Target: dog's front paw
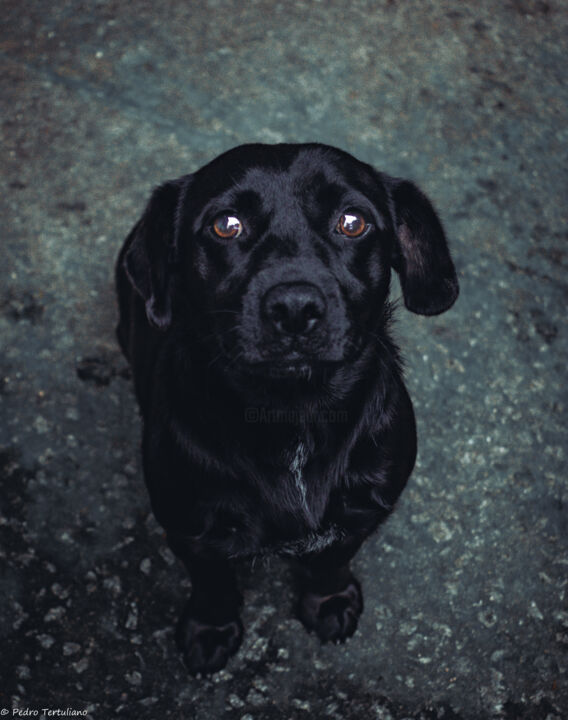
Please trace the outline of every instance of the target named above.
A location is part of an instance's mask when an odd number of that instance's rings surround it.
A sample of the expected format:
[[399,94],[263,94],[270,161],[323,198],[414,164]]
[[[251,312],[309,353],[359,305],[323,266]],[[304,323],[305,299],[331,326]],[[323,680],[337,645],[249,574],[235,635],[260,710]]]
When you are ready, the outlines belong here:
[[301,596],[299,604],[299,618],[308,630],[315,631],[322,642],[340,642],[351,636],[355,632],[363,607],[363,601],[361,589],[357,580],[353,577],[344,590],[333,594],[321,595],[311,591],[307,591]]
[[243,627],[239,618],[218,625],[203,622],[193,617],[187,609],[180,619],[177,628],[176,637],[177,643],[189,672],[193,675],[201,674],[205,675],[219,671],[225,666],[230,656],[236,653],[241,643],[243,634]]

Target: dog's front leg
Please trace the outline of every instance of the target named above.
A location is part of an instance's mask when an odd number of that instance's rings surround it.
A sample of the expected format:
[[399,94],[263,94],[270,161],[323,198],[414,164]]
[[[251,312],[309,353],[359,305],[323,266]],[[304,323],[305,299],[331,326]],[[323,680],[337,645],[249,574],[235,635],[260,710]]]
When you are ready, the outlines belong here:
[[307,629],[315,632],[322,641],[342,642],[355,632],[363,607],[363,599],[360,584],[350,570],[349,562],[357,551],[363,539],[350,538],[319,553],[312,553],[299,559],[300,596],[298,606],[298,616]]
[[195,674],[209,674],[222,669],[241,644],[243,628],[239,615],[242,597],[238,589],[234,570],[230,562],[223,558],[209,553],[201,555],[189,550],[183,539],[168,535],[168,542],[174,553],[182,560],[188,571],[192,585],[192,593],[179,620],[176,633],[176,639],[190,673]]

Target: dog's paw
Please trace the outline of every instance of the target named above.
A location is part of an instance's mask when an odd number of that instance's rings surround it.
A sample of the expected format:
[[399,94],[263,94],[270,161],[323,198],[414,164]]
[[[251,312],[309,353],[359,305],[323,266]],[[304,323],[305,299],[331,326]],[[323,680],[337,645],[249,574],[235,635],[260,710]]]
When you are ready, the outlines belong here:
[[333,594],[323,595],[307,591],[300,597],[298,617],[309,631],[315,631],[322,642],[342,642],[356,631],[359,617],[363,609],[363,601],[361,589],[357,580],[352,577],[350,582],[344,590]]
[[243,627],[239,618],[220,625],[209,624],[192,617],[190,613],[186,611],[181,617],[177,627],[176,638],[178,646],[183,655],[185,664],[192,675],[207,675],[221,670],[226,664],[228,660],[238,649],[241,643],[243,634]]

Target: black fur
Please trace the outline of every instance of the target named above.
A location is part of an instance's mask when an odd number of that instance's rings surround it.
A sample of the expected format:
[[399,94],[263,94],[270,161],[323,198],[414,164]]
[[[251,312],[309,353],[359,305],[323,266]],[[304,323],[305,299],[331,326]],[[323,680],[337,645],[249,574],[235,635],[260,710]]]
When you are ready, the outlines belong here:
[[[388,300],[391,266],[399,273],[406,307],[425,316],[448,310],[458,295],[458,282],[440,222],[428,199],[410,182],[389,177],[341,151],[321,144],[299,145],[245,145],[229,151],[195,173],[163,185],[154,192],[143,215],[126,240],[116,268],[120,315],[117,334],[133,370],[135,387],[144,422],[143,449],[144,473],[155,515],[167,532],[169,545],[189,569],[193,591],[178,626],[178,640],[191,673],[212,672],[222,668],[241,642],[240,597],[232,561],[268,553],[288,554],[296,559],[301,586],[298,612],[303,624],[324,640],[343,640],[354,632],[363,606],[360,586],[349,570],[349,562],[363,541],[389,515],[412,470],[417,446],[412,406],[402,380],[398,352],[389,335],[391,309]],[[346,210],[364,217],[366,228],[359,237],[347,237],[337,225]],[[212,226],[221,215],[239,219],[243,231],[233,239],[219,238]]]

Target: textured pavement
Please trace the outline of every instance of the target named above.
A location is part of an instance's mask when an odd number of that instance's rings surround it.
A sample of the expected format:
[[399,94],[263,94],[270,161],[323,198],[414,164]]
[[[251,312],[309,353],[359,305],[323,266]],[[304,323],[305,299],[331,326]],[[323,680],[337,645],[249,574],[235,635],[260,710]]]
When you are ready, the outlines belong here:
[[[567,268],[567,109],[566,58],[568,7],[561,0],[447,1],[194,2],[4,0],[0,33],[2,125],[0,272],[0,709],[82,711],[90,718],[273,720],[299,718],[406,720],[559,720],[568,717],[568,481],[566,467]],[[397,510],[382,531],[367,542],[353,565],[364,587],[366,606],[356,635],[343,646],[323,646],[294,619],[290,570],[279,560],[243,569],[246,638],[225,671],[205,680],[189,678],[174,647],[172,626],[191,587],[152,518],[140,474],[139,422],[128,372],[114,341],[113,263],[118,250],[154,185],[195,169],[225,149],[242,142],[312,141],[334,144],[392,174],[413,179],[430,195],[444,220],[463,288],[455,308],[438,318],[419,318],[399,309],[396,335],[404,350],[419,429],[419,462]]]

